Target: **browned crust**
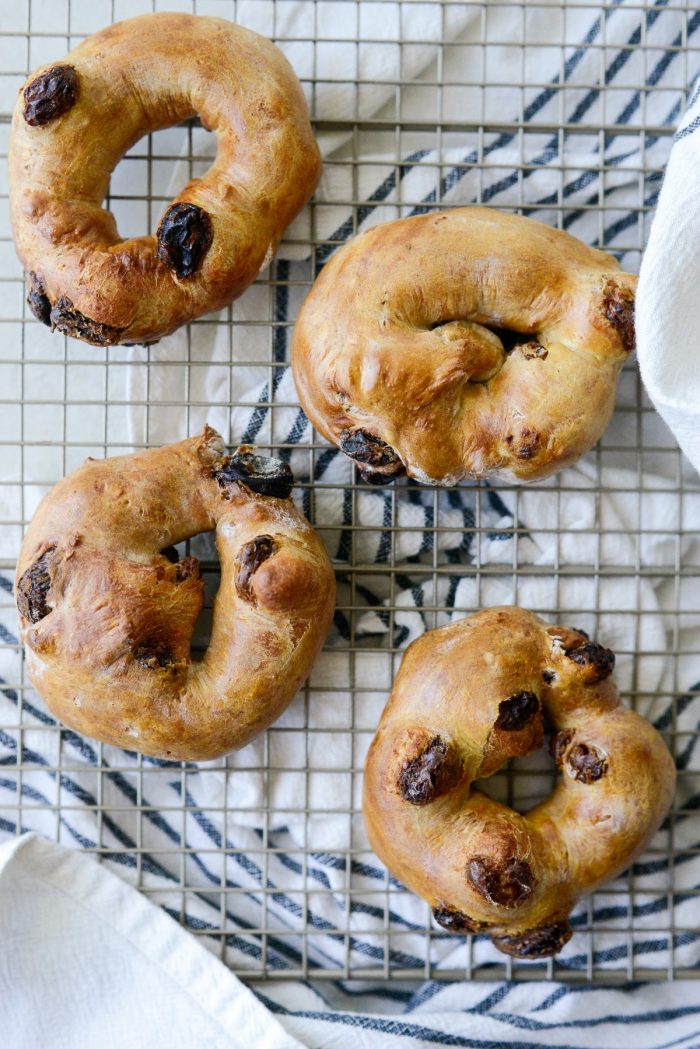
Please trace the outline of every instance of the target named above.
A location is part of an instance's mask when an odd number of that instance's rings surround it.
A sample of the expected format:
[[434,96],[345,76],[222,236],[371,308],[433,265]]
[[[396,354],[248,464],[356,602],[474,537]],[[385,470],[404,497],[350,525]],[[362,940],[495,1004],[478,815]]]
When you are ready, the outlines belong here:
[[622,272],[614,257],[589,247],[564,232],[523,217],[481,207],[469,207],[411,217],[377,226],[346,244],[326,264],[303,305],[293,333],[292,366],[300,402],[316,428],[357,462],[381,449],[388,453],[378,465],[363,465],[372,482],[386,482],[403,473],[430,484],[452,484],[465,477],[534,481],[572,463],[599,439],[612,413],[617,378],[633,340],[634,276]]
[[[204,761],[245,745],[284,710],[310,671],[331,622],[335,592],[333,569],[315,532],[288,498],[254,492],[255,474],[246,472],[247,483],[230,479],[222,488],[216,476],[235,456],[226,456],[221,437],[208,427],[202,435],[159,449],[86,464],[55,486],[41,503],[27,531],[18,562],[16,595],[30,679],[56,715],[74,729],[105,742],[161,758]],[[174,543],[215,528],[223,573],[214,609],[210,644],[201,663],[190,659],[190,642],[203,601],[203,582],[196,557],[178,561]],[[258,458],[263,488],[283,472]]]
[[[370,843],[394,876],[427,901],[440,925],[453,932],[488,932],[498,949],[522,958],[547,957],[561,949],[572,935],[567,916],[577,900],[628,866],[646,846],[670,807],[675,783],[675,765],[660,735],[646,720],[622,706],[610,672],[612,653],[573,628],[550,627],[532,613],[514,606],[485,610],[443,628],[427,632],[407,649],[366,761],[363,810]],[[543,712],[554,728],[549,750],[563,774],[550,797],[523,815],[473,789],[473,782],[493,773],[512,757],[541,745]],[[417,765],[418,802],[401,789],[401,774]],[[459,774],[442,786],[441,770],[448,756]],[[425,764],[423,755],[438,751],[440,760]],[[570,658],[585,647],[586,658]]]
[[[274,253],[285,228],[312,195],[320,176],[321,164],[301,86],[281,51],[261,36],[225,20],[162,11],[113,24],[81,42],[64,60],[34,71],[19,95],[13,119],[9,157],[10,205],[16,250],[27,274],[30,309],[54,329],[97,346],[153,342],[200,315],[224,307],[245,290]],[[197,115],[205,127],[217,132],[217,158],[207,174],[192,181],[165,209],[157,232],[122,241],[112,215],[101,207],[112,171],[125,152],[144,134]]]

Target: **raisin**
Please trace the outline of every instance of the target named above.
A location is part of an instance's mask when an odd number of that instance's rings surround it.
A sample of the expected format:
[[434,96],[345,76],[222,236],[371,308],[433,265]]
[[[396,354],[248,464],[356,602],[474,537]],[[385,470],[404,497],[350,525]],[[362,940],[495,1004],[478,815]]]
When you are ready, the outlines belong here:
[[74,67],[67,65],[57,65],[36,77],[23,90],[24,108],[24,119],[31,126],[43,126],[70,110],[78,99],[78,77]]
[[557,766],[561,767],[564,760],[564,755],[574,736],[574,730],[563,730],[551,736],[549,746],[549,753],[554,760]]
[[619,335],[623,348],[628,352],[632,352],[635,347],[635,329],[634,316],[635,304],[634,295],[632,291],[617,284],[613,279],[608,279],[603,292],[603,313],[606,319]]
[[95,321],[89,318],[75,308],[73,303],[69,298],[61,296],[53,307],[50,314],[50,325],[52,329],[69,336],[80,339],[97,346],[111,345],[118,342],[120,334],[124,329]]
[[284,499],[289,497],[294,481],[294,476],[288,464],[276,458],[259,456],[251,452],[241,452],[228,457],[214,469],[213,474],[220,486],[224,488],[235,482],[241,482],[258,494]]
[[181,583],[190,578],[201,579],[200,563],[197,558],[191,556],[183,559],[177,563],[175,575],[176,583]]
[[161,550],[161,555],[165,557],[170,563],[177,564],[179,561],[179,555],[177,549],[171,545]]
[[552,684],[556,679],[556,672],[551,669],[545,669],[542,674],[543,681],[548,684]]
[[432,910],[434,920],[443,928],[451,932],[460,933],[473,933],[480,932],[490,927],[489,923],[475,920],[464,913],[446,906],[438,906]]
[[191,203],[178,203],[170,206],[162,217],[157,233],[157,257],[181,279],[189,277],[198,271],[213,239],[213,231],[210,216],[201,208]]
[[531,459],[536,455],[540,445],[540,435],[535,430],[525,429],[521,432],[518,446],[515,449],[515,454],[519,459],[527,461]]
[[592,668],[590,677],[592,682],[602,681],[613,673],[615,662],[615,654],[610,650],[595,642],[588,641],[583,644],[566,651],[566,656],[581,667]]
[[498,709],[498,715],[494,728],[507,732],[519,731],[528,725],[538,713],[540,708],[539,700],[534,693],[526,691],[518,691],[508,699],[501,702]]
[[435,736],[428,743],[424,750],[403,768],[399,777],[399,790],[404,799],[414,805],[426,805],[450,789],[461,775],[461,765],[450,752],[450,748],[439,736]]
[[385,442],[369,432],[359,429],[344,431],[340,436],[339,444],[342,451],[357,463],[359,471],[365,481],[374,485],[388,483],[395,478],[405,473],[405,467],[396,452]]
[[18,609],[22,617],[33,623],[37,623],[48,615],[52,610],[47,603],[48,596],[51,586],[49,567],[50,556],[56,548],[52,547],[46,551],[23,573],[17,584],[16,601]]
[[270,535],[261,535],[246,543],[241,549],[237,557],[236,588],[239,595],[247,600],[253,600],[253,595],[250,588],[250,579],[260,565],[275,554],[279,548],[278,544]]
[[542,958],[549,957],[559,952],[572,937],[572,927],[567,919],[550,924],[537,927],[520,934],[512,936],[493,937],[494,946],[504,953],[523,958]]
[[28,278],[28,292],[26,300],[28,306],[35,318],[46,326],[50,326],[51,303],[46,293],[46,289],[43,280],[34,271],[30,271]]
[[608,772],[608,763],[604,755],[593,744],[577,743],[570,751],[567,757],[568,763],[574,774],[574,778],[581,783],[590,784],[602,778]]
[[467,878],[476,891],[491,903],[508,908],[516,907],[531,895],[534,887],[534,880],[531,868],[527,862],[513,857],[504,863],[499,862],[491,857],[477,856],[467,862]]
[[133,649],[133,659],[144,668],[154,670],[158,668],[166,668],[172,665],[174,661],[172,654],[166,646],[160,642],[146,642]]

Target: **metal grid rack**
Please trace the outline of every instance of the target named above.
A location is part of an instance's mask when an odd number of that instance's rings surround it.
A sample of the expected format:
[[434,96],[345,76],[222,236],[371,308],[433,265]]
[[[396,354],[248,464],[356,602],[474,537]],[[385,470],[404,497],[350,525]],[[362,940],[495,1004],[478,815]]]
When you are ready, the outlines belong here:
[[[438,3],[175,0],[162,6],[231,18],[270,37],[284,49],[301,77],[326,157],[326,176],[314,202],[289,230],[278,259],[233,307],[147,349],[94,349],[46,332],[27,315],[5,207],[0,214],[0,663],[0,837],[28,828],[95,854],[159,902],[246,979],[555,979],[598,982],[699,976],[693,945],[700,931],[679,906],[697,897],[685,860],[699,852],[692,818],[700,773],[691,756],[696,727],[683,719],[700,690],[700,610],[692,584],[700,573],[694,501],[700,486],[644,397],[633,363],[623,374],[615,419],[599,447],[586,458],[586,472],[522,491],[484,484],[431,492],[405,481],[375,497],[340,463],[318,437],[300,439],[286,420],[297,408],[287,375],[288,337],[300,300],[333,247],[367,224],[424,209],[474,201],[527,212],[614,250],[629,268],[637,268],[674,127],[700,63],[697,15],[690,3]],[[111,455],[195,433],[207,420],[234,442],[252,427],[257,445],[289,457],[300,480],[299,499],[335,556],[340,590],[336,628],[304,692],[258,745],[202,767],[158,763],[80,739],[55,724],[26,682],[8,588],[22,532],[43,492],[88,455]],[[572,619],[594,631],[615,631],[625,700],[659,718],[681,767],[678,805],[640,866],[577,910],[574,956],[533,965],[486,953],[479,942],[451,942],[385,873],[363,840],[359,794],[363,758],[408,635],[495,601],[527,602],[553,622]],[[13,99],[27,72],[109,21],[154,9],[147,0],[6,0],[0,6],[0,147],[4,165]],[[206,169],[211,155],[200,128],[190,126],[152,135],[136,146],[114,174],[109,201],[124,235],[153,229],[177,182]],[[494,777],[489,790],[514,802],[551,789],[552,768],[528,758]],[[214,589],[217,565],[206,540],[191,542]]]

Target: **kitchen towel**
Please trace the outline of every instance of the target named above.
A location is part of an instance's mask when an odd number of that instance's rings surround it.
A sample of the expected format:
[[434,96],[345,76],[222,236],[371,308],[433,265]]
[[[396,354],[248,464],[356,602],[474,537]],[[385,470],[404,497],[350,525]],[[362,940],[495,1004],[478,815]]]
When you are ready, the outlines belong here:
[[308,985],[289,984],[280,990],[276,1001],[268,998],[263,987],[257,997],[179,925],[122,880],[84,854],[28,834],[0,845],[0,1035],[3,1049],[124,1049],[152,1049],[155,1045],[176,1049],[414,1049],[438,1045],[498,1049],[502,1046],[619,1049],[621,1024],[627,1043],[638,1049],[692,1049],[700,1037],[700,1010],[692,984],[629,990],[582,988],[575,995],[542,981],[524,984],[457,984],[443,988],[438,1002],[435,995],[416,995],[409,1018],[335,1011]]
[[698,291],[698,262],[700,254],[700,83],[675,135],[647,246],[641,266],[636,313],[638,359],[643,379],[650,397],[695,468],[700,471],[700,295]]

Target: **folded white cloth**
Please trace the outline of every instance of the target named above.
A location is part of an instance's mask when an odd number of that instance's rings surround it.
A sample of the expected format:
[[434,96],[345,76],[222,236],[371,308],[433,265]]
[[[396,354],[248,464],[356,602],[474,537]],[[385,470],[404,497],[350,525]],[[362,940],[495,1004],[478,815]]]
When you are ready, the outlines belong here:
[[619,1049],[621,1020],[628,1043],[638,1049],[656,1049],[662,1045],[690,1049],[699,1043],[696,989],[689,983],[664,988],[663,1008],[655,1007],[647,986],[629,992],[600,988],[572,994],[545,982],[521,984],[457,984],[442,987],[439,1010],[431,994],[403,995],[411,1010],[408,1018],[336,1011],[307,983],[264,984],[255,994],[171,918],[93,858],[28,834],[0,845],[0,1043],[4,1049],[150,1049],[154,1046],[182,1049],[404,1049],[447,1045],[498,1049],[506,1044],[557,1049]]
[[234,1049],[300,1049],[301,1044],[283,1029],[240,981],[159,908],[88,856],[74,852],[30,834],[0,845],[0,1043],[4,1049],[30,1049],[41,1046],[65,1049],[136,1049],[166,1046],[170,1049],[228,1046]]
[[651,400],[668,425],[692,464],[700,471],[700,243],[700,88],[699,84],[675,137],[641,269],[636,310],[638,359],[642,376]]

